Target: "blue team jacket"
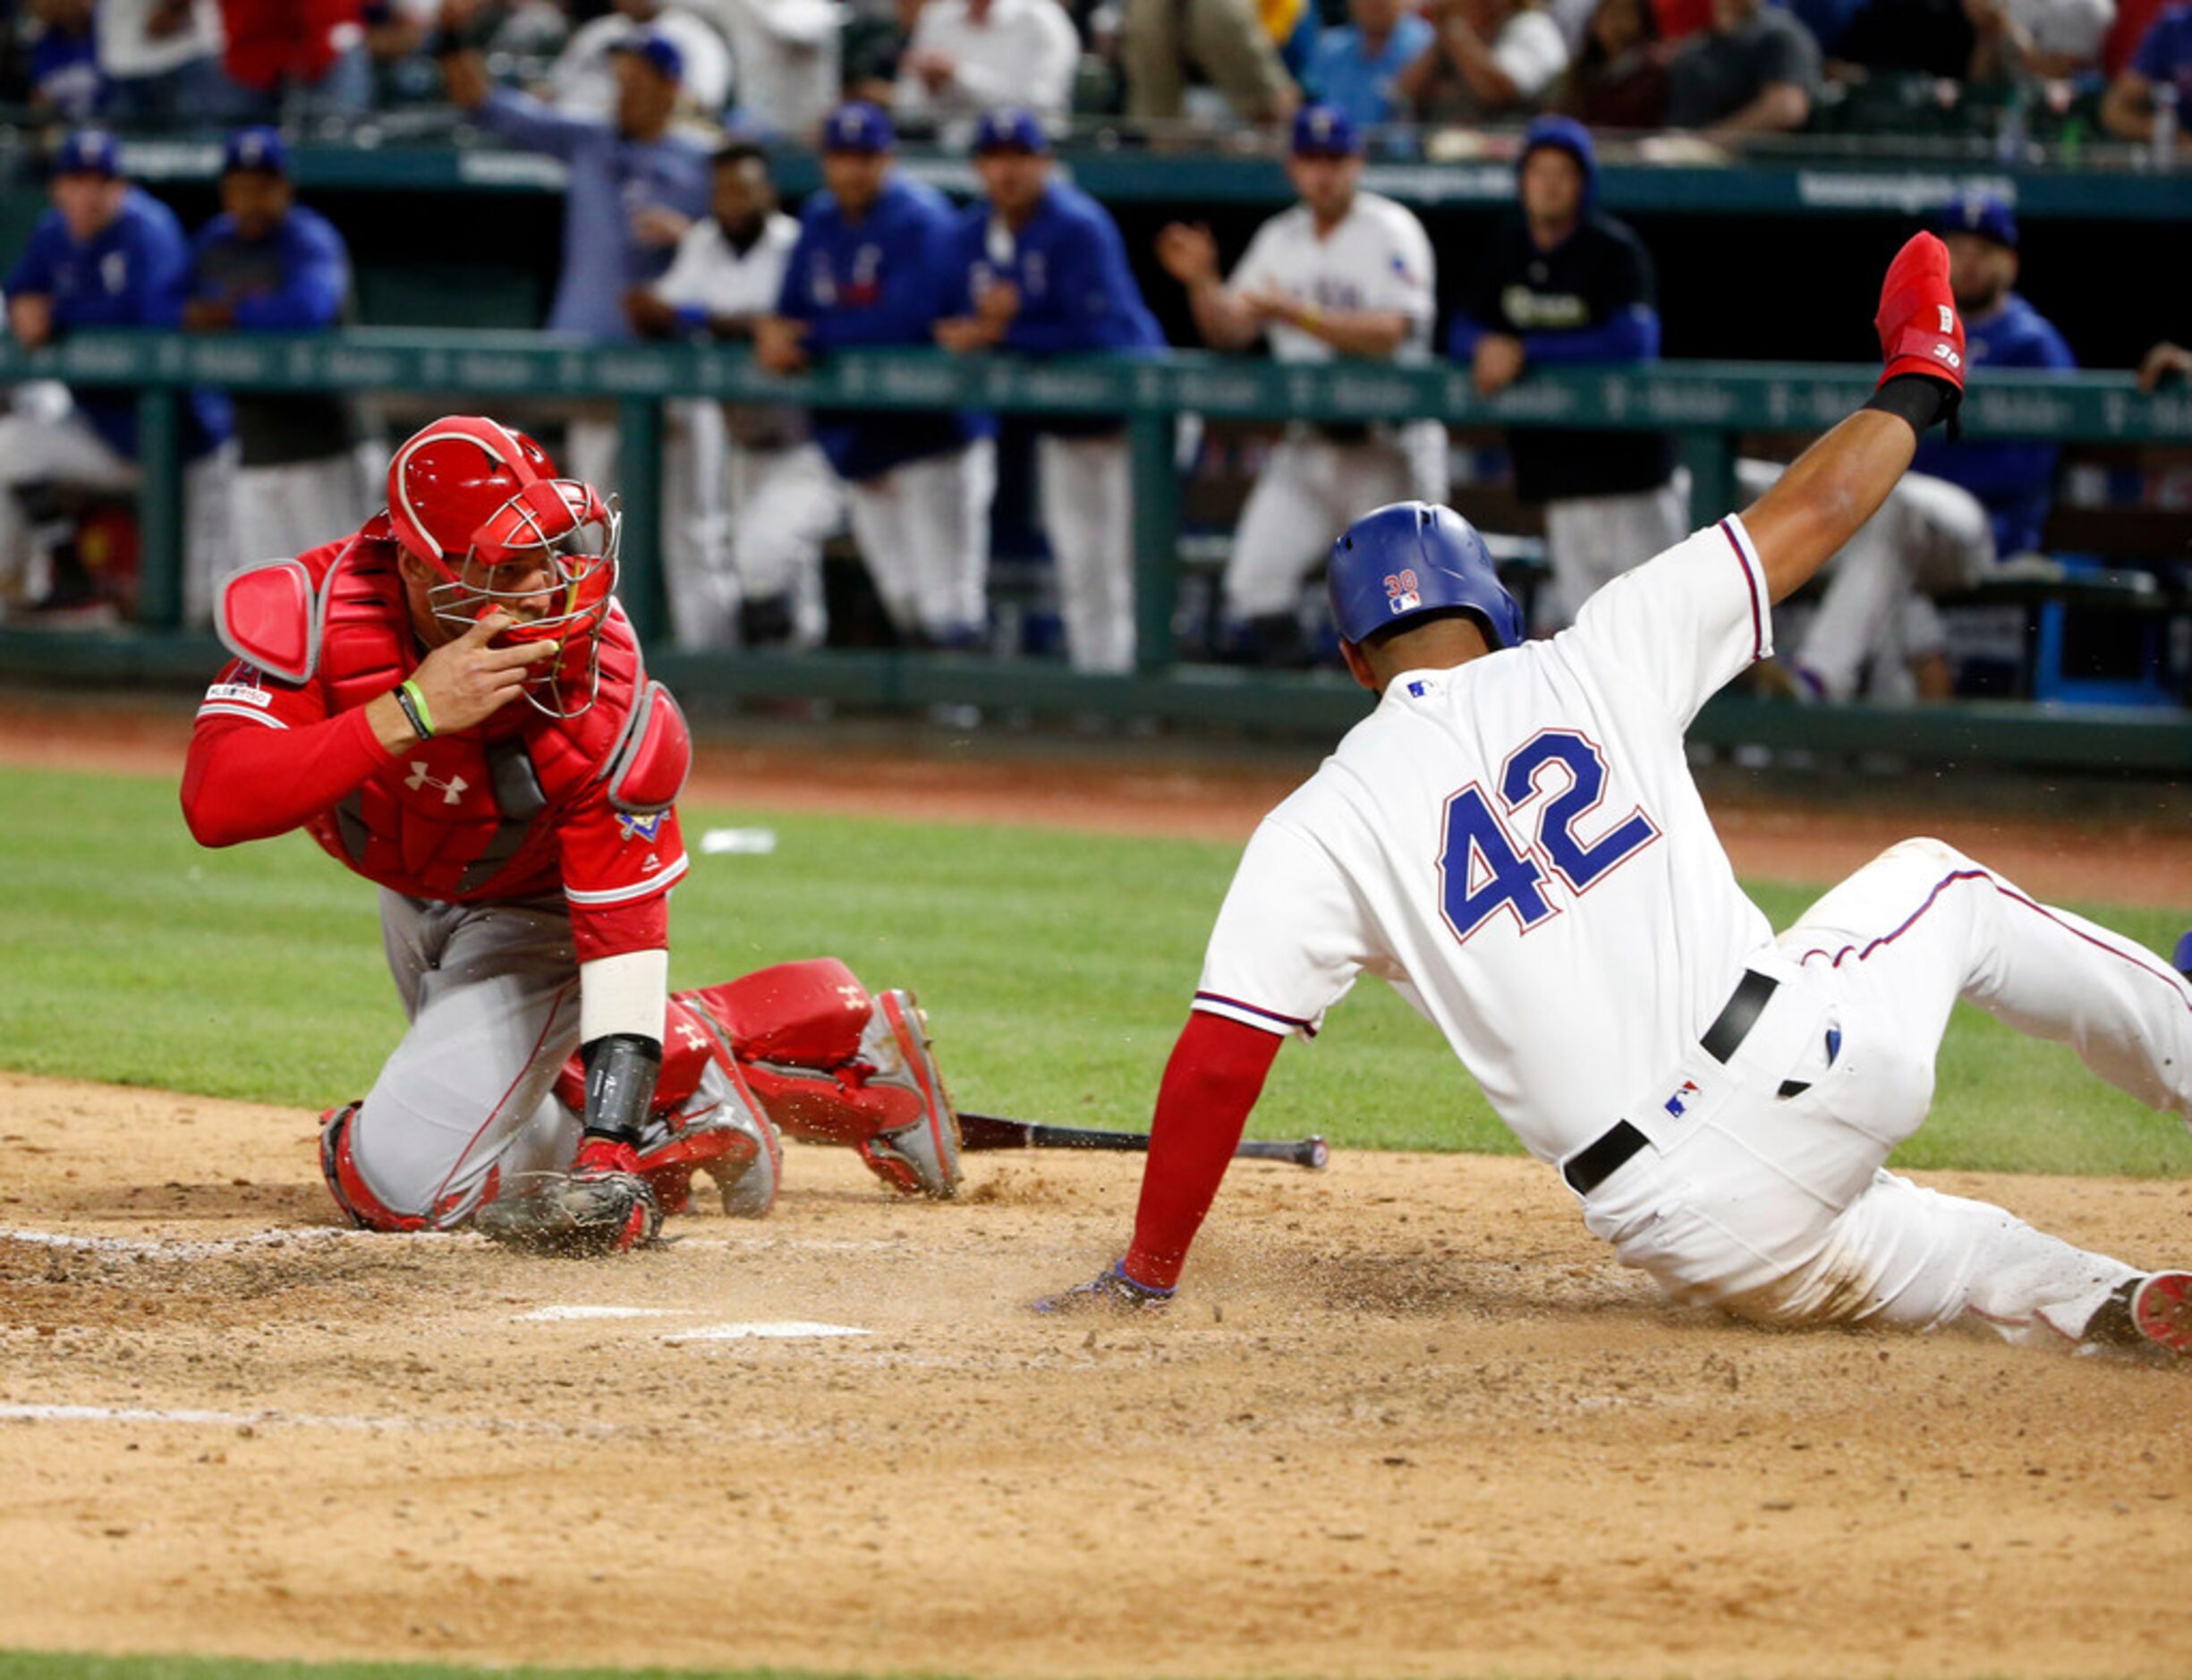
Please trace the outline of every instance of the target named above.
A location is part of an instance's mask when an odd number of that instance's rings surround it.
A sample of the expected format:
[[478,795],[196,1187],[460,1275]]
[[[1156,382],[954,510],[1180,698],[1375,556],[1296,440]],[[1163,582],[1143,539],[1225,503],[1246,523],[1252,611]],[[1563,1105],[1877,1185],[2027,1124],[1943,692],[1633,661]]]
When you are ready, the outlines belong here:
[[[788,262],[779,302],[781,315],[809,323],[808,346],[819,358],[846,348],[932,345],[932,325],[945,313],[956,216],[947,200],[933,189],[894,174],[865,216],[850,223],[828,191],[814,193],[803,208],[801,234]],[[840,476],[855,480],[876,477],[904,462],[956,449],[994,428],[987,417],[933,410],[890,414],[818,409],[812,415],[815,439]]]
[[[2020,439],[1950,444],[1936,434],[1921,440],[1912,468],[1962,486],[1976,497],[1989,513],[1998,556],[2006,556],[2037,548],[2052,504],[2058,447],[2049,443]],[[2076,369],[2077,361],[2060,332],[2019,295],[2011,293],[1999,310],[1981,322],[1966,322],[1969,377],[1983,381],[1987,368],[2019,368],[2064,370]]]
[[[145,327],[172,328],[179,323],[189,269],[188,250],[180,223],[168,208],[139,188],[130,188],[116,218],[86,245],[72,239],[56,209],[45,212],[34,228],[26,250],[4,282],[7,295],[37,294],[51,298],[56,333],[78,329]],[[138,446],[136,406],[132,392],[86,386],[73,392],[81,415],[118,454],[134,460]],[[229,435],[227,401],[217,393],[193,391],[183,407],[185,453],[200,455]]]
[[[956,291],[947,302],[951,313],[973,313],[976,293],[999,279],[1015,286],[1022,303],[1003,340],[1003,348],[1035,358],[1075,353],[1148,354],[1164,346],[1162,333],[1137,288],[1118,229],[1108,211],[1082,191],[1062,182],[1050,185],[1026,225],[1015,234],[993,230],[990,208],[978,202],[961,214],[951,263]],[[1043,416],[1040,428],[1072,436],[1116,431],[1124,422],[1118,415]]]
[[192,242],[193,273],[201,290],[209,295],[236,292],[235,323],[239,329],[260,331],[317,331],[335,327],[339,321],[351,284],[351,262],[343,237],[324,216],[302,206],[293,206],[267,238],[254,242],[241,237],[231,216],[220,214],[200,230]]

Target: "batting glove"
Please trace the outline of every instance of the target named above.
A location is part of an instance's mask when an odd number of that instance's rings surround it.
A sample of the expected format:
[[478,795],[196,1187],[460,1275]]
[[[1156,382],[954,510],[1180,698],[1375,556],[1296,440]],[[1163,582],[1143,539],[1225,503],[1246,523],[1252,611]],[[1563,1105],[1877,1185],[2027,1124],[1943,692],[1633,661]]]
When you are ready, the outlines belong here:
[[1128,1275],[1121,1260],[1090,1282],[1032,1303],[1032,1311],[1041,1314],[1066,1315],[1100,1311],[1119,1311],[1161,1310],[1172,1298],[1176,1291],[1143,1285]]

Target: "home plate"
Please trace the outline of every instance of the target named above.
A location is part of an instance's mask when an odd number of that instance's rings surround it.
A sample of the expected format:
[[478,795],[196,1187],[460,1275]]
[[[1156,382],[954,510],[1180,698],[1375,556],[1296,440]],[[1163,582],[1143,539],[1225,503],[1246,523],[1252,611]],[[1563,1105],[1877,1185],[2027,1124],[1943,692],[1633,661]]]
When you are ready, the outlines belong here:
[[514,1322],[552,1322],[623,1319],[671,1316],[674,1310],[612,1305],[568,1304],[546,1306],[515,1317]]
[[762,1321],[759,1322],[736,1322],[701,1327],[662,1338],[668,1343],[735,1341],[752,1339],[781,1339],[864,1336],[872,1333],[865,1328],[825,1323],[801,1321]]

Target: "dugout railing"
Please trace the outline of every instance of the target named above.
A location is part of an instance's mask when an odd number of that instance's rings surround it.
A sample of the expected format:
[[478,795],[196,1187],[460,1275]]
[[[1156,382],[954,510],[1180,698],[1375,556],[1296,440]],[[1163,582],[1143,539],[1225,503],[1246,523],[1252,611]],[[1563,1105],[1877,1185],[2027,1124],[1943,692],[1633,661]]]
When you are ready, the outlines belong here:
[[[1733,465],[1739,438],[1821,432],[1865,402],[1875,375],[1862,367],[1699,363],[1540,371],[1490,400],[1475,394],[1466,368],[1338,362],[1307,367],[1180,352],[1143,361],[964,359],[926,351],[844,354],[794,379],[765,374],[741,350],[672,344],[582,345],[540,335],[362,329],[312,337],[86,332],[36,353],[0,341],[0,385],[43,378],[138,391],[144,468],[138,498],[141,572],[140,622],[120,632],[64,633],[0,629],[0,670],[108,681],[202,677],[217,660],[209,635],[182,627],[180,395],[191,386],[393,395],[457,403],[613,402],[621,428],[627,609],[654,647],[663,646],[659,489],[666,400],[683,398],[882,410],[960,408],[1010,413],[1118,412],[1126,421],[1133,464],[1139,669],[1132,677],[1081,676],[1049,662],[883,652],[745,653],[652,657],[692,699],[796,696],[906,708],[953,703],[1327,729],[1361,717],[1365,699],[1341,677],[1257,674],[1178,664],[1175,625],[1181,573],[1176,427],[1183,412],[1212,420],[1389,421],[1427,415],[1480,428],[1578,426],[1672,433],[1691,475],[1694,520],[1707,523],[1734,505]],[[1900,754],[1935,761],[2099,764],[2170,775],[2192,773],[2192,714],[1984,702],[1903,710],[1801,706],[1730,696],[1715,701],[1693,734],[1704,742]],[[2128,374],[2047,376],[1995,371],[1970,393],[1962,418],[1966,436],[2192,448],[2192,390],[2141,395]]]

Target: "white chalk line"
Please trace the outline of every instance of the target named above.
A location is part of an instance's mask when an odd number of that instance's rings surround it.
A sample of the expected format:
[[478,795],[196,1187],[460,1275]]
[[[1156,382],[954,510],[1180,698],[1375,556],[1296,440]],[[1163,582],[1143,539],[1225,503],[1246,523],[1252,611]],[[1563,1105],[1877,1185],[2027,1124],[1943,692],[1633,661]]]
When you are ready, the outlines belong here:
[[[58,1249],[191,1260],[257,1249],[370,1241],[379,1243],[390,1241],[389,1235],[333,1227],[304,1227],[292,1230],[274,1229],[220,1239],[136,1239],[0,1228],[0,1240]],[[404,1233],[405,1241],[443,1241],[454,1234],[438,1232]]]
[[578,1322],[678,1316],[683,1310],[612,1305],[566,1304],[545,1306],[531,1311],[513,1316],[512,1322]]
[[617,1432],[611,1425],[565,1426],[536,1421],[416,1418],[225,1412],[189,1408],[151,1408],[46,1404],[0,1404],[0,1421],[120,1423],[144,1423],[240,1428],[296,1428],[360,1431],[479,1432],[597,1436]]

